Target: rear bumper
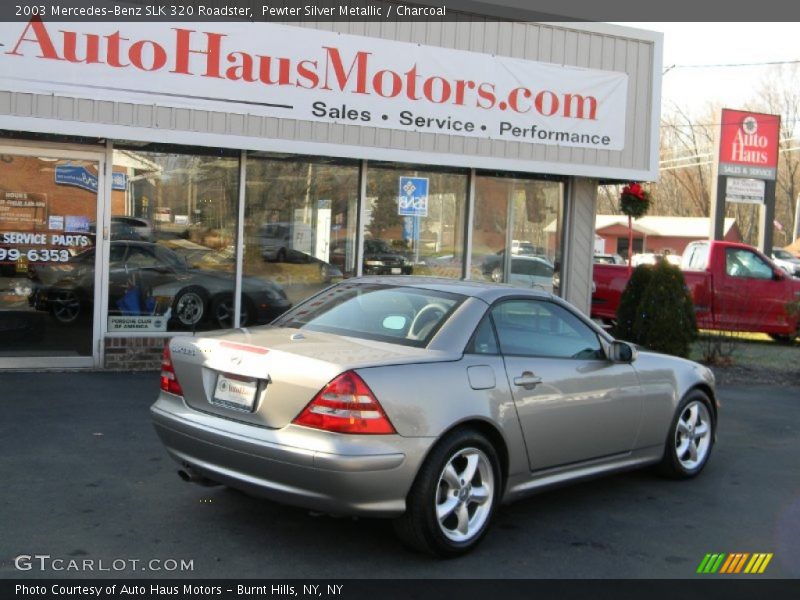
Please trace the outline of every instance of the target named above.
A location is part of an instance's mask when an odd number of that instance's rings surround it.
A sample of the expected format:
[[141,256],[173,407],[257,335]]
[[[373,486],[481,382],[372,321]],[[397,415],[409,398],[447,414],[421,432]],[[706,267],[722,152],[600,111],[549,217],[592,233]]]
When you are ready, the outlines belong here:
[[427,438],[406,438],[399,436],[350,436],[318,431],[294,425],[275,430],[221,418],[189,408],[180,397],[162,393],[150,411],[157,434],[174,460],[219,483],[280,502],[332,514],[392,517],[405,512],[405,500],[418,469],[432,441]]

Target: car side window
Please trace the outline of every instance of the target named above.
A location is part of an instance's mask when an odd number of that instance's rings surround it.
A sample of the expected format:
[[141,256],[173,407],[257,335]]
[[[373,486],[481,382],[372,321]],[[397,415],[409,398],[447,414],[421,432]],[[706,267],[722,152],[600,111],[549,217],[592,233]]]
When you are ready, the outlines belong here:
[[499,354],[499,347],[490,316],[487,314],[482,320],[476,329],[470,342],[466,350],[466,354],[485,354],[494,355]]
[[126,254],[127,246],[120,244],[116,243],[112,243],[110,249],[110,264],[115,265],[119,264],[123,262]]
[[751,251],[739,248],[726,248],[726,274],[732,277],[743,278],[768,279],[772,279],[773,275],[773,270],[768,264],[757,255]]
[[491,312],[497,333],[500,349],[503,354],[557,358],[592,359],[602,359],[604,355],[598,336],[594,331],[569,311],[557,304],[543,300],[509,300],[495,306]]
[[689,251],[688,261],[684,257],[683,268],[690,270],[703,270],[706,268],[709,246],[707,244],[698,246],[690,247]]
[[159,263],[153,255],[143,251],[139,248],[132,248],[126,260],[127,265],[132,268],[151,268],[159,266]]

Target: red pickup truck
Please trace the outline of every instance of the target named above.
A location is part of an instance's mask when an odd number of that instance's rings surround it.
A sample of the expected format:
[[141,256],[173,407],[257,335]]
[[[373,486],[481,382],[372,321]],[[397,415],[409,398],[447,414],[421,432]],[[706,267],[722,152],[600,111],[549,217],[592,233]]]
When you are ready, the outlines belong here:
[[[701,241],[688,244],[682,258],[681,267],[686,283],[692,294],[699,329],[762,332],[780,340],[790,340],[800,333],[800,318],[795,310],[787,310],[788,305],[800,306],[800,279],[790,277],[762,253],[746,244],[717,241]],[[594,264],[595,290],[592,297],[591,317],[607,322],[614,320],[621,295],[629,279],[628,267],[620,265]]]

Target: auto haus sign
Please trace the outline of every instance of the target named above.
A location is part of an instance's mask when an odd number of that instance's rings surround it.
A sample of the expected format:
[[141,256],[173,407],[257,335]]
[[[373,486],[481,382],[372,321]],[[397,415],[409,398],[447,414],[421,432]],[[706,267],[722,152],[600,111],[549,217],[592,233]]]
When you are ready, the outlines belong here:
[[778,156],[780,125],[780,116],[725,109],[722,109],[719,163],[719,175],[768,180],[774,180],[776,175]]
[[624,144],[628,76],[624,73],[566,66],[268,23],[197,23],[190,26],[171,23],[54,23],[35,20],[28,23],[0,23],[0,80],[6,89],[203,109],[264,115],[282,118],[587,148],[621,150]]

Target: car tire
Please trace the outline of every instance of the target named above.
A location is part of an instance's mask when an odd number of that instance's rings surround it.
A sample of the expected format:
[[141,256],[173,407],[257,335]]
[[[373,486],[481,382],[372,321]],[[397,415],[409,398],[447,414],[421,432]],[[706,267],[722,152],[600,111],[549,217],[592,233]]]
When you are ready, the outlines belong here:
[[79,295],[73,290],[65,289],[57,290],[50,293],[48,301],[50,305],[50,310],[52,315],[55,320],[62,324],[71,324],[77,321],[81,315],[81,303]]
[[[230,294],[225,294],[215,298],[212,304],[211,311],[212,318],[218,327],[224,329],[235,328],[233,323],[234,307],[234,297]],[[245,327],[249,325],[254,313],[247,298],[243,298],[241,304],[240,327]]]
[[412,549],[430,553],[443,558],[455,557],[469,552],[481,541],[488,529],[501,495],[502,474],[496,450],[483,435],[471,429],[459,429],[445,436],[432,450],[420,470],[408,495],[406,513],[394,522],[395,530],[402,541]]
[[285,248],[280,248],[276,255],[276,262],[278,262],[283,263],[287,261],[287,252]]
[[176,296],[173,303],[172,316],[179,326],[183,328],[193,328],[203,321],[206,315],[207,295],[206,291],[202,288],[195,286],[191,286],[180,291]]
[[771,339],[778,343],[783,344],[791,344],[797,336],[793,336],[786,334],[787,335],[781,334],[768,334]]
[[491,280],[496,283],[503,283],[503,271],[501,267],[496,267],[491,271],[490,276]]
[[710,398],[700,390],[692,390],[681,401],[673,419],[665,446],[665,452],[659,467],[660,474],[675,479],[684,479],[694,477],[701,472],[708,460],[714,445],[716,429],[715,415]]

